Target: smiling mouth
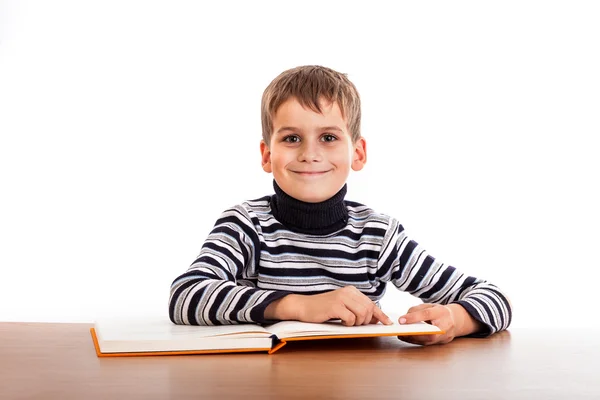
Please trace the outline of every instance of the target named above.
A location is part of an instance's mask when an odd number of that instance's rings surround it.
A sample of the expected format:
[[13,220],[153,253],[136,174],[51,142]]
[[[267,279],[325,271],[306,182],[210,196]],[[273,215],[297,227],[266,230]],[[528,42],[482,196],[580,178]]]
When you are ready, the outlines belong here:
[[302,171],[291,171],[302,176],[317,176],[322,175],[326,173],[332,171],[330,170],[326,171],[306,171],[308,172]]

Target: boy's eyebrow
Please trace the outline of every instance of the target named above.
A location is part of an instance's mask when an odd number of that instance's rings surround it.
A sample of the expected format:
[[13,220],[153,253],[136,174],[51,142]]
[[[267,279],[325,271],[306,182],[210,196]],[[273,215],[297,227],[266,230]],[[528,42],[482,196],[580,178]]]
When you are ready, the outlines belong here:
[[336,126],[326,126],[328,127],[323,127],[319,129],[322,130],[332,130],[337,131],[341,133],[343,133],[343,130],[340,128]]
[[[342,129],[336,126],[326,126],[324,127],[319,127],[318,130],[325,131],[325,130],[330,131],[336,131],[342,133],[344,133]],[[280,128],[274,133],[276,134],[280,133],[284,131],[299,131],[299,129],[294,127],[288,126],[284,126]]]
[[283,131],[297,131],[298,129],[293,127],[285,126],[284,126],[280,128],[275,132],[275,134],[279,133]]

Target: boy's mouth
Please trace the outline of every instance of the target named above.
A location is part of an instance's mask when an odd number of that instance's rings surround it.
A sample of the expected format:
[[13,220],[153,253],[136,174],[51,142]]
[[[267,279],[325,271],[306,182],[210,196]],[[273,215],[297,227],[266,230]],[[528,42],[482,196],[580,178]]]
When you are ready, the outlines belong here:
[[311,177],[315,176],[319,176],[331,171],[332,170],[329,170],[325,171],[291,171],[293,172],[300,175],[301,176]]

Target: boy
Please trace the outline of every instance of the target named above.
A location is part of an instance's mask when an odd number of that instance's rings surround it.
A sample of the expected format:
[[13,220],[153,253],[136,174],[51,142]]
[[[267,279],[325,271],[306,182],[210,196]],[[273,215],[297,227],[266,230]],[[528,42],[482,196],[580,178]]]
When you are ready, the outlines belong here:
[[460,335],[486,336],[509,327],[512,315],[511,306],[505,295],[495,286],[483,280],[468,276],[428,255],[418,244],[407,237],[402,226],[393,218],[376,212],[361,204],[345,200],[347,178],[351,169],[359,172],[367,161],[366,143],[360,132],[360,100],[357,90],[345,75],[321,66],[302,66],[283,72],[264,91],[262,101],[263,138],[260,145],[263,171],[273,174],[275,194],[234,206],[223,213],[206,240],[198,257],[186,272],[173,281],[169,303],[169,316],[174,323],[207,325],[241,323],[270,323],[282,320],[318,322],[339,318],[347,326],[374,323],[390,324],[391,320],[376,304],[383,296],[388,282],[422,299],[426,303],[410,308],[398,323],[428,321],[444,330],[446,334],[405,337],[401,339],[418,344],[447,343]]

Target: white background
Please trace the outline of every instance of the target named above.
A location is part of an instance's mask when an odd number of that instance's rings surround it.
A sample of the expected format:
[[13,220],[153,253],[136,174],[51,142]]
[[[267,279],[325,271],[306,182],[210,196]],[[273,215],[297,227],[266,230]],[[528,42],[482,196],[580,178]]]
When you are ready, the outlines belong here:
[[[169,284],[190,265],[219,214],[230,205],[272,193],[271,177],[260,169],[260,98],[265,87],[281,71],[302,64],[322,64],[346,73],[360,91],[363,104],[363,133],[368,143],[368,165],[350,177],[348,198],[400,219],[409,234],[434,256],[465,271],[498,284],[510,297],[514,307],[514,326],[541,326],[574,321],[582,326],[599,325],[596,315],[600,212],[598,138],[600,122],[600,5],[591,1],[415,2],[395,4],[380,2],[212,2],[54,1],[0,1],[0,321],[92,321],[101,315],[166,313]],[[383,308],[400,313],[417,301],[389,286]]]

